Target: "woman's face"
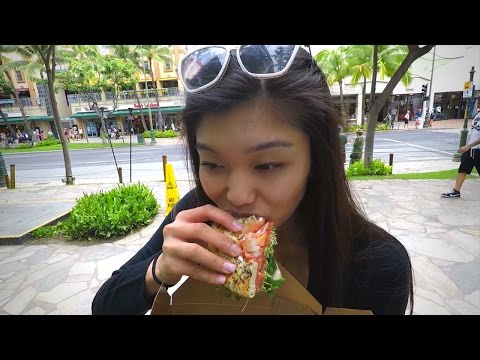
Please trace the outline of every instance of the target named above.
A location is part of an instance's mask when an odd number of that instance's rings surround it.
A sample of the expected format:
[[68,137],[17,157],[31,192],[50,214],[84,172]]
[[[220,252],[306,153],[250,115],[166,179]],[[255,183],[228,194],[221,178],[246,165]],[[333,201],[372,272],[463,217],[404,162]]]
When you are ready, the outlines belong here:
[[241,217],[254,214],[274,221],[278,228],[287,221],[295,211],[305,192],[310,166],[310,149],[308,136],[301,131],[289,125],[285,120],[288,115],[262,102],[255,101],[239,106],[228,112],[211,114],[202,119],[197,129],[197,146],[200,162],[199,174],[201,183],[206,194],[219,208]]

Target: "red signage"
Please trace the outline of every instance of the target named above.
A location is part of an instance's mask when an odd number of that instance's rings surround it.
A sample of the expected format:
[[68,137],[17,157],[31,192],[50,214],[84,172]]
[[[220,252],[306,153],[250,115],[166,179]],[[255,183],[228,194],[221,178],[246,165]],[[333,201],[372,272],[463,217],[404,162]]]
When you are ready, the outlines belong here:
[[150,106],[148,106],[148,103],[142,103],[141,102],[140,107],[138,103],[135,103],[133,107],[137,109],[141,107],[142,108],[149,108],[147,107],[153,108],[157,108],[157,103],[150,103]]

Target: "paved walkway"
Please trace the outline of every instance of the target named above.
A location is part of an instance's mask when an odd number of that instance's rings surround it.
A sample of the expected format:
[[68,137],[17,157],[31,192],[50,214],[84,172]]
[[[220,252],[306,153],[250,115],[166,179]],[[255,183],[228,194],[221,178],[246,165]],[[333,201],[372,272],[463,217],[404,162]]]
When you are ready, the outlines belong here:
[[[462,189],[462,197],[455,199],[442,199],[438,194],[451,188],[452,180],[411,180],[353,181],[352,186],[371,219],[397,237],[407,248],[412,258],[415,275],[415,314],[480,314],[480,232],[477,215],[480,211],[480,178],[468,178]],[[163,220],[162,211],[150,225],[139,231],[113,242],[94,243],[44,242],[0,246],[0,314],[90,314],[91,301],[102,282],[144,245]],[[47,198],[52,199],[73,200],[82,193],[111,188],[116,184],[89,185],[47,186],[43,188],[22,188],[15,191],[15,201],[22,202],[42,201]],[[163,183],[147,183],[163,208],[165,208],[165,189]],[[178,182],[180,194],[185,194],[190,188],[189,182]],[[0,188],[0,199],[12,192]]]

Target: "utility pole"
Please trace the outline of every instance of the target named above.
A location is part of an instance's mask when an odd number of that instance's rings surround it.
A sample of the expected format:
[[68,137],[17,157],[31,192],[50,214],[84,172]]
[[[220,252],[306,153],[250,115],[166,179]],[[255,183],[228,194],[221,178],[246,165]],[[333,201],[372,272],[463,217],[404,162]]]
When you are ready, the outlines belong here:
[[431,97],[432,93],[433,77],[435,58],[436,46],[434,46],[433,50],[433,56],[431,72],[430,85],[429,89],[428,102],[428,106],[426,106],[426,110],[425,119],[423,126],[423,128],[428,128],[428,124],[429,116],[432,110],[430,110],[431,104],[433,110],[434,101],[432,101]]
[[[464,119],[463,129],[461,131],[460,143],[459,148],[466,145],[466,141],[467,135],[469,130],[467,129],[468,123],[468,116],[469,102],[474,106],[474,97],[475,87],[473,84],[473,78],[475,71],[473,65],[469,73],[470,73],[470,78],[469,83],[466,83],[464,89],[464,94],[466,89],[467,90],[471,89],[472,92],[469,100],[466,100],[465,106]],[[457,151],[454,155],[452,161],[460,162],[461,154]]]

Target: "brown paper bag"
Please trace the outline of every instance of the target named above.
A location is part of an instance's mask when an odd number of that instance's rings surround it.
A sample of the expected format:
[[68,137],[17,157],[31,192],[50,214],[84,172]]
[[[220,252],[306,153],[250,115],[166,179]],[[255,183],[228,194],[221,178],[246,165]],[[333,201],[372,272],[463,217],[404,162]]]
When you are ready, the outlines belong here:
[[[239,300],[234,300],[226,297],[224,286],[213,286],[197,280],[189,278],[170,296],[165,289],[161,288],[157,294],[152,308],[151,315],[277,315],[281,314],[296,315],[322,315],[322,305],[283,267],[279,265],[280,269],[285,280],[284,284],[276,290],[274,296],[270,297],[265,293],[259,293],[252,299],[243,298]],[[337,314],[338,309],[342,315],[346,310],[349,315],[359,313],[363,314],[372,312],[363,310],[327,308],[325,312],[331,315]]]

